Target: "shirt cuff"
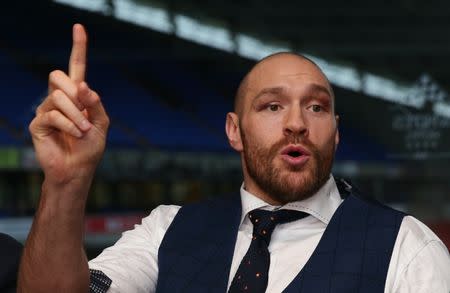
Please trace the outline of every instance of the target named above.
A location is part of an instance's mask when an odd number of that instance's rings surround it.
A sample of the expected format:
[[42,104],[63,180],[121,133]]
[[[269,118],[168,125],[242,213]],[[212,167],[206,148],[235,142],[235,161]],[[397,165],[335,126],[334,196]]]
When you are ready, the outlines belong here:
[[101,271],[99,270],[90,269],[90,293],[106,293],[110,287],[112,282],[112,280]]

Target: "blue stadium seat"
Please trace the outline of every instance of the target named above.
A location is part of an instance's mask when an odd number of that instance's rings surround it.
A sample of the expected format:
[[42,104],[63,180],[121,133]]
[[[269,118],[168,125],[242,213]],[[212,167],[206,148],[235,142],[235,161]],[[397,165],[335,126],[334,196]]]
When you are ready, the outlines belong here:
[[95,81],[95,85],[102,97],[103,101],[112,121],[111,125],[119,124],[124,128],[128,128],[130,133],[136,137],[140,137],[146,140],[149,145],[174,150],[226,150],[226,145],[224,144],[225,138],[208,132],[203,126],[197,124],[184,112],[162,104],[161,100],[153,96],[146,90],[128,81],[127,77],[121,74],[118,70],[103,65],[90,68],[90,78]]
[[[40,101],[45,94],[47,86],[45,82],[40,81],[28,71],[19,65],[5,53],[0,50],[0,65],[2,69],[0,72],[0,84],[2,100],[4,101],[4,106],[0,108],[0,118],[4,120],[4,128],[10,128],[11,131],[22,132],[25,137],[28,135],[27,127],[34,115],[35,107]],[[15,144],[19,142],[15,139],[5,131],[0,131],[0,144]]]

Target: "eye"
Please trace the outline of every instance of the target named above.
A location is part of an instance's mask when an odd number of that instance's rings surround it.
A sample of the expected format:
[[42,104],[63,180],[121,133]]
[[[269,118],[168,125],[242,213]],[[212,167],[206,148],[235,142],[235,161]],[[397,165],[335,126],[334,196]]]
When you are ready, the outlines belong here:
[[323,111],[323,110],[322,106],[316,104],[314,105],[313,105],[310,107],[313,112],[319,112]]
[[270,111],[275,112],[279,110],[280,108],[280,106],[276,104],[271,104],[267,106],[267,109]]

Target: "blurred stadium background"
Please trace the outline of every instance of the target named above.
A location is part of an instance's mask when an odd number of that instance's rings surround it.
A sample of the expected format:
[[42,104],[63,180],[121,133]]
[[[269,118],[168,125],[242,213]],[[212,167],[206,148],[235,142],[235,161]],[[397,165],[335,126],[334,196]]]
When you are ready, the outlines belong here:
[[56,0],[52,1],[4,1],[0,10],[0,97],[0,230],[22,241],[26,239],[39,195],[43,177],[36,162],[27,128],[37,106],[46,94],[48,73],[55,69],[66,69],[71,45],[71,26],[77,22],[85,24],[90,36],[87,82],[100,93],[112,120],[106,153],[98,170],[88,203],[86,225],[86,243],[90,256],[114,242],[124,229],[129,229],[158,204],[181,204],[199,199],[237,192],[242,180],[239,158],[227,144],[224,131],[224,115],[232,109],[234,93],[242,76],[256,60],[276,51],[295,51],[305,54],[318,63],[332,81],[337,99],[337,111],[341,118],[340,128],[341,138],[333,173],[351,179],[363,191],[426,222],[450,247],[450,88],[450,6],[447,2],[410,0],[394,1],[297,2],[224,1],[82,0]]

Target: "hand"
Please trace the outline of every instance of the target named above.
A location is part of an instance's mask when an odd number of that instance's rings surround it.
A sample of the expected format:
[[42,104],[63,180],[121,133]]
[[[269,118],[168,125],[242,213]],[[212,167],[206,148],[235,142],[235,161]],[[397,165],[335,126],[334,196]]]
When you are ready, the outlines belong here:
[[52,184],[67,184],[75,180],[90,180],[103,153],[109,124],[109,119],[97,93],[89,88],[85,81],[87,41],[87,35],[82,25],[76,23],[73,27],[73,44],[69,64],[69,75],[57,70],[50,73],[49,78],[49,94],[36,111],[36,116],[30,124],[29,128],[38,160],[44,172],[46,180]]

